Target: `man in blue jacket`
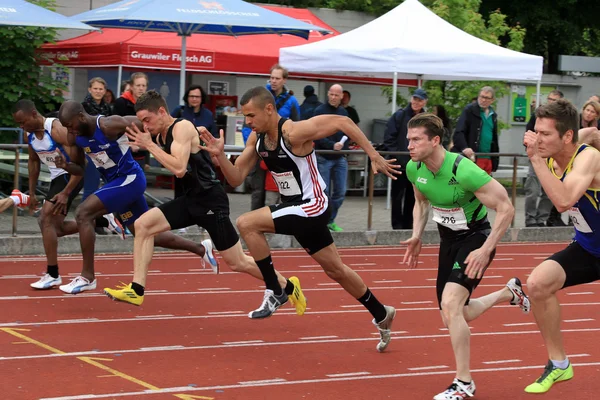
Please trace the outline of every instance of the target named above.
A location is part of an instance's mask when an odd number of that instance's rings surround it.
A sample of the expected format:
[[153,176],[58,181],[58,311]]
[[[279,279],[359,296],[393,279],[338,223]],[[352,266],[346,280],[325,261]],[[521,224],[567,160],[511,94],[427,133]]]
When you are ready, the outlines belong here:
[[[329,198],[331,211],[328,226],[331,231],[338,232],[344,230],[335,223],[335,219],[345,197],[348,166],[345,154],[317,154],[317,167],[326,185],[325,193]],[[315,109],[314,116],[326,114],[330,114],[348,116],[346,109],[341,105],[343,90],[340,84],[333,84],[328,91],[328,102],[319,106]],[[349,149],[348,137],[343,132],[339,131],[328,137],[321,139],[315,141],[315,149],[340,151]]]

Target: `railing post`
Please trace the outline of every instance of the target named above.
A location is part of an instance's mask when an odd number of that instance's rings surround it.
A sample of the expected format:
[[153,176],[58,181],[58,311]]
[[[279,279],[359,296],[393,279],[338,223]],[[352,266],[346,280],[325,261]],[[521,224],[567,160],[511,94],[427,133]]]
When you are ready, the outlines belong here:
[[372,230],[372,211],[373,207],[374,189],[374,176],[372,168],[368,164],[367,169],[368,167],[368,226],[367,230],[370,231]]
[[[15,150],[15,163],[14,186],[15,189],[19,189],[19,173],[20,171],[19,150],[17,147]],[[17,225],[18,209],[15,205],[13,208],[12,232],[12,236],[15,237],[17,236]]]
[[[516,193],[517,175],[518,161],[516,156],[514,156],[513,159],[513,168],[512,183],[511,200],[514,208],[515,206],[516,208]],[[513,215],[513,218],[511,224],[511,228],[514,228],[515,220],[515,215]]]

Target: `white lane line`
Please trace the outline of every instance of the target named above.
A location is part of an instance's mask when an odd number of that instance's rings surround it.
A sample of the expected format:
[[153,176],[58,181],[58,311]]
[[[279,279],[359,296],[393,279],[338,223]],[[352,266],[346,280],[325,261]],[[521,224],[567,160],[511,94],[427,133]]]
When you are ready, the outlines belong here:
[[569,292],[565,294],[572,296],[575,295],[592,295],[595,293],[593,292],[570,292],[569,294]]
[[567,355],[567,358],[573,358],[588,357],[591,355],[587,354],[573,354],[571,355]]
[[360,308],[365,307],[361,304],[356,304],[354,305],[342,305],[339,307],[346,308]]
[[334,339],[339,337],[337,336],[317,336],[313,337],[301,337],[300,340],[312,340],[329,339]]
[[320,268],[320,265],[300,265],[297,267],[302,268]]
[[[389,333],[392,335],[399,335],[404,334],[409,332],[406,331],[393,331]],[[379,333],[371,333],[371,335],[375,336],[379,336]]]
[[336,282],[335,282],[331,283],[318,283],[317,286],[335,286],[340,284]]
[[588,318],[586,319],[579,319],[565,320],[562,322],[568,323],[585,322],[595,321],[593,320],[595,319]]
[[500,364],[511,363],[515,363],[522,362],[522,360],[516,359],[512,359],[508,360],[504,360],[490,361],[486,361],[482,363],[488,365],[493,364]]
[[264,341],[262,340],[251,340],[247,341],[238,341],[226,342],[222,342],[223,345],[240,345],[253,344],[264,343]]
[[245,386],[249,386],[269,384],[279,383],[288,382],[284,379],[280,378],[276,378],[274,379],[260,380],[239,382],[239,384]]
[[[440,331],[447,331],[450,329],[446,328],[439,328]],[[470,330],[475,329],[473,327],[469,326],[469,329],[472,329]]]
[[503,278],[503,276],[499,275],[485,275],[484,277],[485,279],[496,278]]
[[401,304],[406,305],[423,304],[429,304],[434,302],[432,301],[414,301],[410,302],[401,302]]
[[[188,386],[172,387],[155,390],[146,390],[131,392],[120,392],[96,395],[92,394],[85,394],[70,396],[47,398],[43,398],[39,400],[76,400],[124,397],[140,397],[146,395],[151,395],[173,393],[204,392],[213,392],[217,390],[239,389],[245,387],[254,386],[258,387],[263,386],[299,385],[348,381],[384,379],[387,380],[395,378],[407,378],[440,375],[453,375],[456,371],[448,370],[436,370],[432,371],[387,374],[356,376],[331,378],[311,379],[292,381],[281,380],[280,378],[260,381],[253,381],[258,383],[235,384],[203,387],[192,387]],[[470,370],[473,373],[481,373],[532,370],[540,369],[540,364],[535,365],[508,367],[501,367],[483,368]],[[573,364],[574,367],[596,367],[600,366],[600,362],[589,362]]]
[[224,311],[220,312],[208,312],[209,315],[221,315],[238,314],[247,314],[247,312],[245,311]]
[[525,326],[536,325],[536,323],[534,322],[526,322],[522,323],[513,323],[503,324],[503,326],[510,327],[521,326]]
[[328,374],[325,376],[332,378],[346,377],[361,376],[370,375],[370,372],[364,371],[360,371],[362,372],[345,373],[333,374]]
[[390,283],[400,283],[403,281],[401,280],[379,280],[377,281],[373,281],[373,283],[379,283],[383,284]]
[[185,347],[181,345],[173,345],[171,346],[162,346],[148,347],[144,347],[140,348],[140,350],[153,352],[151,351],[166,351],[171,350],[182,349]]
[[444,365],[439,365],[435,366],[428,366],[420,367],[406,368],[411,371],[432,370],[439,369],[444,369],[449,368],[448,366]]
[[139,319],[148,318],[152,319],[155,318],[172,317],[175,315],[171,314],[158,314],[154,315],[139,315],[134,317],[137,318],[141,318]]
[[80,319],[75,319],[63,320],[59,320],[56,322],[61,323],[69,324],[72,323],[78,323],[95,322],[100,321],[96,318],[84,318]]
[[492,260],[497,261],[512,261],[515,259],[513,258],[508,257],[506,258],[495,258]]
[[196,290],[203,291],[220,291],[231,290],[230,288],[220,287],[216,288],[199,288]]
[[349,266],[367,266],[378,265],[375,263],[353,263],[349,264]]

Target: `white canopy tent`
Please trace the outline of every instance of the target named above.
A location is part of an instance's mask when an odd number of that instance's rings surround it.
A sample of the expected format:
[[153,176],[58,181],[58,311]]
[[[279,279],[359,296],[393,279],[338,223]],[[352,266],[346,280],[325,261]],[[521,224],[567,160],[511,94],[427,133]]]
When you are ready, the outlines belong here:
[[[393,77],[392,114],[396,109],[397,78],[417,78],[420,86],[423,79],[430,80],[484,80],[537,81],[537,104],[540,104],[539,95],[543,70],[543,57],[518,52],[495,45],[466,33],[438,16],[416,0],[406,0],[401,4],[380,17],[349,32],[314,43],[280,49],[279,62],[291,71],[341,75],[346,74],[373,77]],[[388,183],[388,209],[390,205],[390,192]]]

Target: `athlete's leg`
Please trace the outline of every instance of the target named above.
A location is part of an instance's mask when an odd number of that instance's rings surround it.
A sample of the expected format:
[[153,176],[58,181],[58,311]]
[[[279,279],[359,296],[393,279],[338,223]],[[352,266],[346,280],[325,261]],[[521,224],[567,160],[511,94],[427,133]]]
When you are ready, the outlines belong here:
[[471,376],[469,368],[470,354],[470,331],[464,316],[464,305],[469,297],[469,291],[463,286],[453,282],[447,282],[442,293],[441,307],[442,317],[449,331],[456,362],[456,377],[464,382],[471,382]]
[[95,237],[95,219],[109,212],[96,194],[92,194],[82,203],[78,206],[75,212],[75,218],[79,232],[80,242],[83,260],[83,264],[81,276],[91,281],[95,280],[94,265]]
[[3,212],[14,205],[16,205],[15,204],[14,200],[10,197],[7,197],[7,198],[0,200],[0,212]]
[[[238,241],[234,246],[226,250],[219,250],[219,253],[225,262],[231,269],[232,271],[237,272],[246,273],[259,280],[263,281],[263,277],[261,272],[253,258],[245,254],[240,241]],[[278,282],[282,288],[285,288],[287,281],[278,271],[276,271]]]
[[513,294],[508,287],[504,287],[504,288],[484,296],[470,299],[469,304],[464,307],[464,316],[467,323],[477,318],[489,309],[498,304],[511,301],[513,298]]

